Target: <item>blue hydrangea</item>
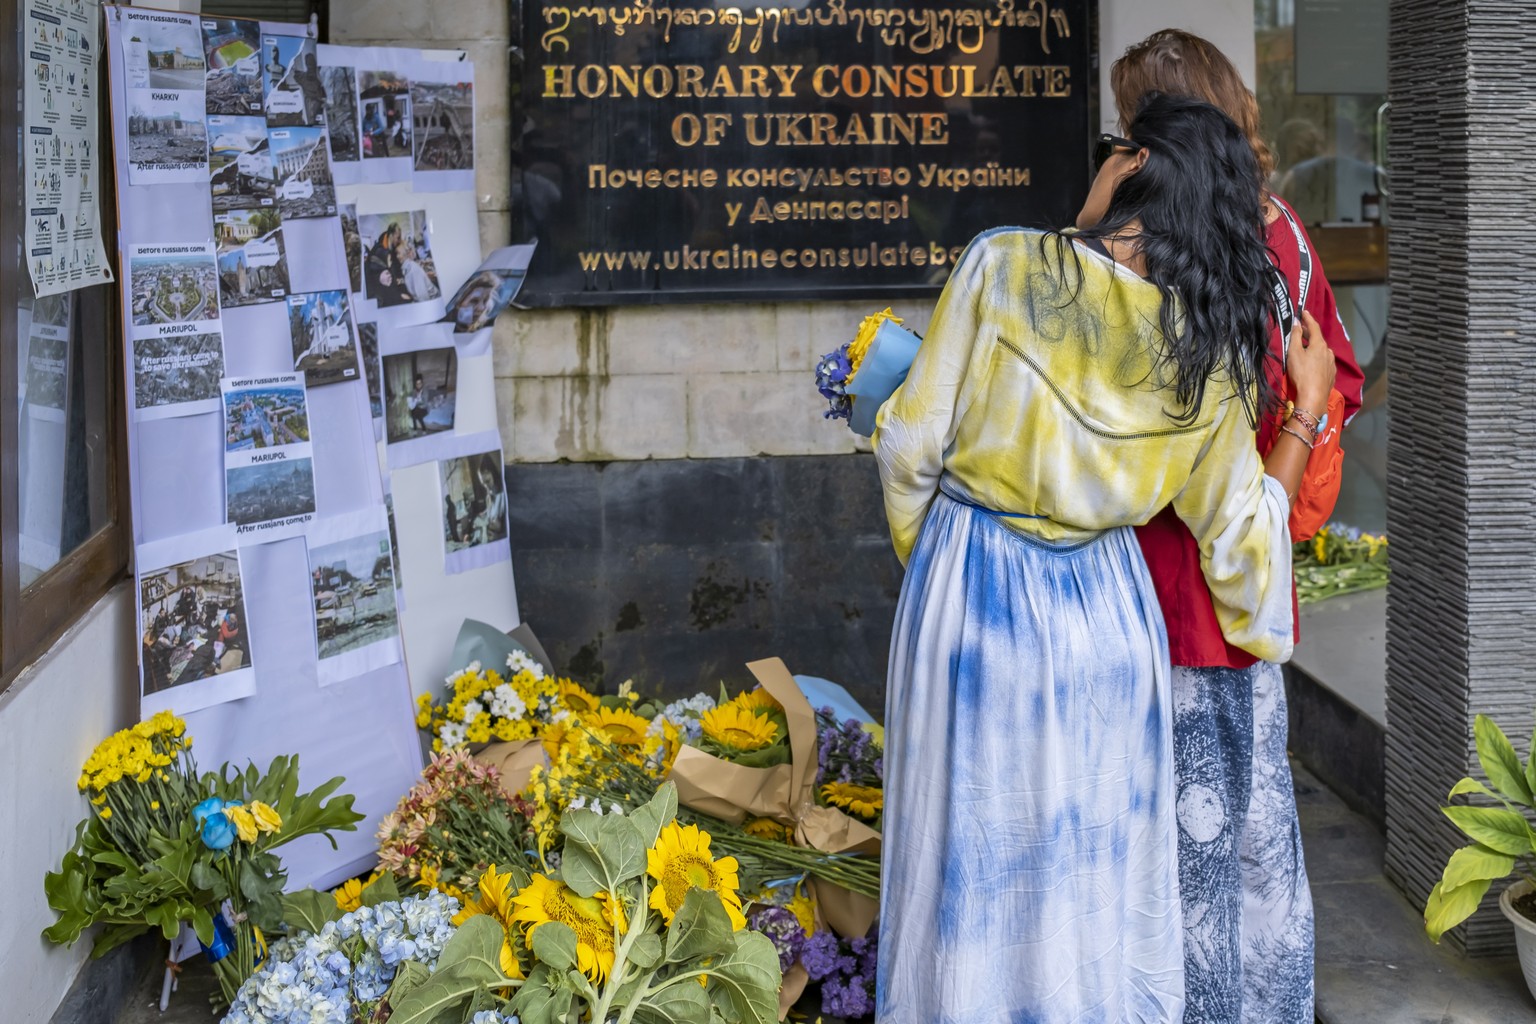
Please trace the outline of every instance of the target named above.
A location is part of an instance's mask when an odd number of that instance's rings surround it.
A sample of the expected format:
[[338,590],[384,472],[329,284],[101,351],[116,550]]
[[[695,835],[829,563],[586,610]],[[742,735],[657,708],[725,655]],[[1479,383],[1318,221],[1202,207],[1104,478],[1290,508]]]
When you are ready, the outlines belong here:
[[412,959],[433,968],[454,929],[451,918],[460,910],[458,901],[435,891],[428,895],[361,908],[325,925],[319,934],[295,934],[273,943],[263,966],[242,986],[223,1024],[351,1024],[353,1003],[368,1008],[386,993],[401,962]]

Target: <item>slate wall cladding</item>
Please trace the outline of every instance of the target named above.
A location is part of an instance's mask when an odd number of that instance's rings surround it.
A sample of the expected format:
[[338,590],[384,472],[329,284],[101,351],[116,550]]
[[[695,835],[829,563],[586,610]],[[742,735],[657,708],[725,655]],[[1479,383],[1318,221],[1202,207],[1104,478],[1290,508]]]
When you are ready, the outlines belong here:
[[877,716],[883,716],[888,647],[902,572],[889,542],[875,460],[867,455],[508,465],[507,470],[512,546],[520,610],[557,665],[585,678],[602,678],[610,691],[628,677],[644,690],[674,697],[750,684],[746,661],[781,655],[793,672],[829,678],[844,685]]
[[[1525,145],[1536,126],[1536,43],[1528,0],[1392,0],[1390,51],[1392,193],[1390,363],[1394,419],[1388,450],[1393,581],[1388,600],[1386,784],[1387,872],[1421,906],[1453,849],[1465,842],[1437,810],[1449,789],[1462,775],[1477,774],[1471,723],[1478,712],[1491,715],[1509,731],[1523,755],[1536,694],[1536,454],[1536,265],[1531,230],[1536,208]],[[1499,883],[1480,913],[1451,939],[1477,955],[1509,951],[1514,935],[1493,904]]]

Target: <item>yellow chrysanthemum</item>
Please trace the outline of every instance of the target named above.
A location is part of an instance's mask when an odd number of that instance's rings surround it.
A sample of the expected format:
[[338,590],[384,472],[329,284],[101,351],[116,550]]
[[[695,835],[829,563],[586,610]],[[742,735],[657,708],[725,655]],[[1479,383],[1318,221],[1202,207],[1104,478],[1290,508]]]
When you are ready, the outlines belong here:
[[759,817],[747,820],[742,827],[748,835],[773,841],[783,841],[787,838],[788,830],[785,826],[770,818]]
[[595,982],[602,982],[612,970],[615,958],[614,931],[616,923],[620,932],[627,931],[622,909],[607,893],[599,893],[594,897],[582,897],[561,882],[535,872],[530,883],[513,900],[515,908],[511,920],[525,925],[525,941],[531,943],[533,934],[539,926],[552,921],[563,923],[576,932],[578,968]]
[[830,782],[821,786],[821,796],[831,804],[849,811],[858,816],[871,819],[879,815],[883,807],[883,791],[877,788],[840,782]]
[[749,691],[744,691],[728,703],[759,714],[775,711],[782,710],[782,704],[765,689],[760,687]]
[[689,889],[700,888],[715,892],[720,898],[735,930],[746,926],[739,892],[738,863],[734,857],[712,858],[710,851],[711,836],[694,825],[680,826],[674,822],[663,829],[655,845],[647,853],[647,872],[656,883],[651,892],[649,906],[660,914],[665,922],[670,923],[681,906]]
[[599,699],[579,684],[569,679],[560,679],[558,685],[558,701],[569,709],[578,713],[594,711],[599,707]]
[[584,723],[592,730],[601,734],[609,741],[620,746],[642,746],[646,740],[646,734],[650,724],[648,720],[627,709],[602,707],[584,718]]
[[778,728],[773,721],[729,703],[704,712],[700,720],[704,735],[722,746],[744,752],[757,750],[769,746],[777,738]]

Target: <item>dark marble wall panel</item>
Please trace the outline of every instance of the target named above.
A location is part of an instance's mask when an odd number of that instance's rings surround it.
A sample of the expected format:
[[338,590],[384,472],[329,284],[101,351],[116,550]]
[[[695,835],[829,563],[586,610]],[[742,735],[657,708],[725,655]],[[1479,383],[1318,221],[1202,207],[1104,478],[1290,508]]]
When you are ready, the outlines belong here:
[[675,696],[749,683],[745,662],[780,655],[793,671],[839,681],[878,716],[883,712],[888,646],[902,572],[889,542],[874,459],[866,455],[839,456],[509,465],[507,469],[514,563],[520,609],[557,664],[587,679],[602,679],[610,688],[631,677],[644,690]]

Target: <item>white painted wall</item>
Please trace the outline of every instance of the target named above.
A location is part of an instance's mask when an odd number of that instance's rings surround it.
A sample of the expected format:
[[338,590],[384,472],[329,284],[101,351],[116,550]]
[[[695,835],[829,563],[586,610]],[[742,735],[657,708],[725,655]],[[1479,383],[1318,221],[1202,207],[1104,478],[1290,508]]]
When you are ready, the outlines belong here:
[[1109,77],[1111,65],[1126,49],[1160,29],[1173,28],[1189,31],[1213,42],[1232,60],[1251,89],[1255,83],[1254,0],[1100,0],[1100,65],[1101,130],[1111,132],[1118,130]]
[[94,606],[38,663],[30,668],[0,698],[0,997],[5,1004],[0,1016],[7,1024],[44,1024],[71,985],[91,946],[88,940],[67,951],[47,943],[39,934],[55,920],[43,893],[43,875],[56,866],[73,841],[74,827],[87,809],[75,786],[81,765],[99,740],[137,718],[134,607],[131,586],[124,582]]

